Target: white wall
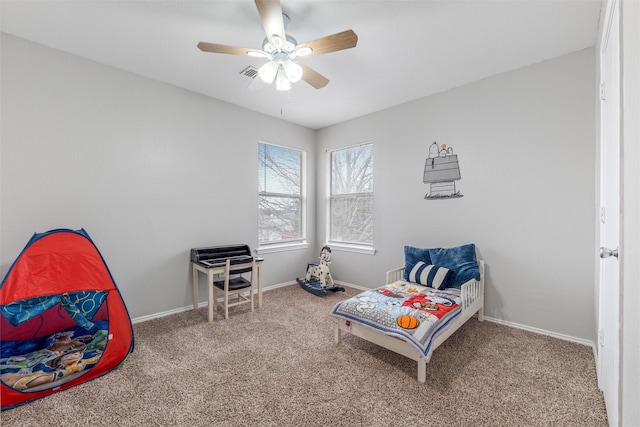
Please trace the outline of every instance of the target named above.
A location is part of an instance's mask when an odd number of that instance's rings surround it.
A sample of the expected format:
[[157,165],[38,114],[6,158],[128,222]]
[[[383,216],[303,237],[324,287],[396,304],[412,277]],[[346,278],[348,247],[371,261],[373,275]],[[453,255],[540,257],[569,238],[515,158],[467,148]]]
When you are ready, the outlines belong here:
[[[101,251],[121,291],[133,319],[191,305],[192,301],[189,249],[193,247],[232,243],[247,243],[254,249],[257,245],[257,147],[259,139],[309,151],[308,164],[314,165],[314,131],[158,82],[3,34],[1,74],[2,125],[1,136],[0,261],[2,277],[33,233],[58,228],[85,228]],[[307,262],[318,256],[312,233],[310,249],[265,255],[265,286],[291,281],[292,264],[303,272]],[[315,181],[311,173],[308,223],[315,224]]]
[[[595,49],[588,49],[497,76],[317,131],[319,169],[317,183],[326,182],[328,150],[374,140],[374,177],[375,256],[338,252],[332,256],[332,274],[336,280],[367,287],[381,286],[386,270],[403,265],[403,246],[448,247],[473,242],[486,262],[486,316],[588,341],[595,340],[594,295],[595,244],[593,226],[595,219]],[[451,146],[458,155],[462,178],[456,186],[465,197],[449,200],[423,200],[428,187],[421,180],[429,146],[433,141]],[[318,219],[325,215],[325,198],[318,197]],[[321,240],[326,234],[324,223],[318,223],[318,236]],[[325,190],[321,185],[317,192],[321,197]]]

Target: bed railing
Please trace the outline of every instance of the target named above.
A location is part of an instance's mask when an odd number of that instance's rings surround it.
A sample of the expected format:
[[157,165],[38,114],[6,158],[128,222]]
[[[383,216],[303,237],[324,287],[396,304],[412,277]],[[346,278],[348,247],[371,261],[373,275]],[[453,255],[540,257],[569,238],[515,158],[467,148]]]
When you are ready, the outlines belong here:
[[393,270],[387,271],[386,276],[386,284],[390,284],[404,279],[404,272],[405,268],[401,267]]
[[479,282],[475,280],[471,280],[463,285],[461,288],[461,292],[462,306],[463,310],[468,309],[476,300],[479,296]]
[[483,321],[483,310],[484,302],[483,304],[484,292],[484,280],[485,276],[484,269],[484,261],[479,259],[478,264],[481,277],[479,281],[475,280],[471,280],[461,286],[461,292],[462,308],[464,312],[475,305],[478,311],[478,320]]

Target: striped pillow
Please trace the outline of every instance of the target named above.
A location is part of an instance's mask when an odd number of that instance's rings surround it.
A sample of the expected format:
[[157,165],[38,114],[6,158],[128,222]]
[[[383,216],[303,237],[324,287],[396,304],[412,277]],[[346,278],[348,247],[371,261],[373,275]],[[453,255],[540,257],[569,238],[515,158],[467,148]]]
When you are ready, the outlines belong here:
[[434,266],[435,265],[429,265],[422,261],[418,261],[409,274],[408,281],[415,283],[420,284],[438,289],[442,289],[446,287],[451,277],[453,272],[447,268]]

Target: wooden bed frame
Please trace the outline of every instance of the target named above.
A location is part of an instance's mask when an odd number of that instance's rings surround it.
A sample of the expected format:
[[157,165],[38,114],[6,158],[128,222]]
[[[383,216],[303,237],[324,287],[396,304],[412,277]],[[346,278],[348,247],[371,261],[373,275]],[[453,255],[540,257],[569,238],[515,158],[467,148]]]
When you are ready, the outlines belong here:
[[[354,335],[416,361],[418,365],[418,381],[424,383],[426,379],[426,362],[421,352],[410,343],[400,338],[387,335],[372,328],[356,322],[336,317],[335,343],[339,345],[342,331],[348,332]],[[438,347],[467,321],[477,313],[478,320],[483,322],[484,298],[484,261],[479,259],[478,263],[481,275],[480,281],[472,279],[461,286],[462,313],[458,316],[438,335],[434,339],[432,343],[433,351]],[[390,284],[404,279],[404,266],[387,272],[386,277],[386,283]]]

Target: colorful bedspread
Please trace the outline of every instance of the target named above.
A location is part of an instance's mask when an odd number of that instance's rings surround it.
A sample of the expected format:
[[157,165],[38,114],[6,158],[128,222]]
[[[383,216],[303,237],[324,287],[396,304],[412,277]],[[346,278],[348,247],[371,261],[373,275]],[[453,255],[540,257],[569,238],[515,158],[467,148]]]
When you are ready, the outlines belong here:
[[404,281],[399,281],[373,290],[367,291],[344,301],[337,303],[331,311],[332,315],[368,326],[385,334],[402,338],[415,346],[422,354],[428,363],[433,350],[432,345],[433,339],[449,325],[454,318],[461,314],[461,308],[460,289],[450,288],[439,290]]

